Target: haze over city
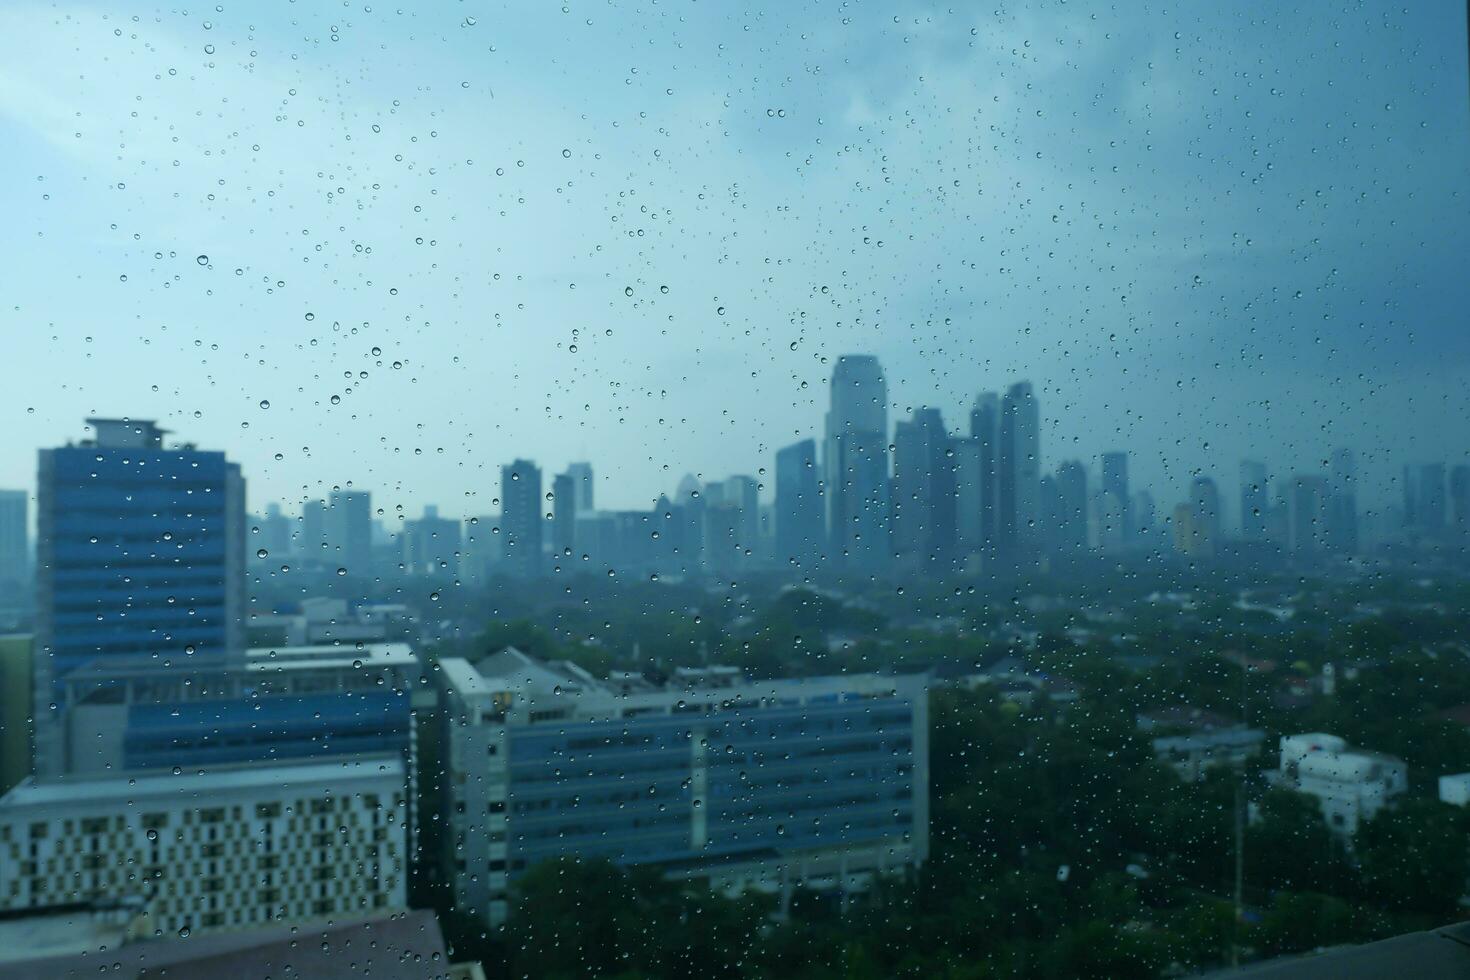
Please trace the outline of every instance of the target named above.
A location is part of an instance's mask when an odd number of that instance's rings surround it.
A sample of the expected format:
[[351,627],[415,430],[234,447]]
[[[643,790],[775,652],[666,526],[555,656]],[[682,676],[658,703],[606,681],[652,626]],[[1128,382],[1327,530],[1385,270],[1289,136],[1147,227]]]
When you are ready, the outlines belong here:
[[1201,470],[1231,489],[1241,457],[1262,458],[1280,473],[1318,468],[1338,445],[1358,451],[1364,506],[1395,501],[1400,467],[1428,459],[1462,463],[1470,435],[1463,257],[1470,250],[1465,191],[1470,132],[1460,8],[1448,3],[1334,16],[1328,41],[1319,11],[1185,12],[1059,4],[996,13],[922,5],[785,5],[763,12],[690,6],[541,7],[493,16],[462,5],[261,10],[226,4],[191,12],[10,3],[0,14],[0,128],[14,176],[0,190],[11,233],[0,244],[16,365],[0,403],[7,425],[0,486],[34,487],[36,450],[78,437],[86,415],[147,417],[242,464],[253,509],[275,499],[293,507],[349,480],[387,509],[433,503],[455,517],[490,512],[503,462],[531,456],[549,472],[590,459],[605,506],[645,506],[686,474],[769,473],[776,447],[820,432],[835,358],[871,352],[885,365],[893,420],[931,404],[958,430],[975,394],[1027,378],[1037,386],[1045,464],[1127,449],[1135,483],[1174,501]]

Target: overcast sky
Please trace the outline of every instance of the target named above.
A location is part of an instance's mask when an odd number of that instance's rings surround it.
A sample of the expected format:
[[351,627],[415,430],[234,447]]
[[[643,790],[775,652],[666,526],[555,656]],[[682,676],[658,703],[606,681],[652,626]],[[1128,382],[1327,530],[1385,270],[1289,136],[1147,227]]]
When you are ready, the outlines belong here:
[[1470,446],[1470,219],[1465,7],[1456,2],[1252,4],[1048,3],[771,3],[763,12],[732,3],[246,3],[174,7],[6,1],[0,8],[0,282],[10,366],[0,390],[0,486],[34,487],[35,449],[80,436],[88,414],[147,417],[244,464],[255,508],[352,485],[370,489],[388,517],[432,503],[461,516],[498,511],[499,464],[527,455],[551,472],[578,458],[594,463],[600,504],[643,506],[689,471],[713,478],[771,467],[776,447],[820,431],[833,359],[846,352],[877,353],[888,372],[892,419],[928,403],[961,430],[975,392],[1030,378],[1041,400],[1045,465],[1123,447],[1164,509],[1202,469],[1233,499],[1240,456],[1265,458],[1279,474],[1317,466],[1340,444],[1360,451],[1369,500],[1389,498],[1403,462],[1465,460]]

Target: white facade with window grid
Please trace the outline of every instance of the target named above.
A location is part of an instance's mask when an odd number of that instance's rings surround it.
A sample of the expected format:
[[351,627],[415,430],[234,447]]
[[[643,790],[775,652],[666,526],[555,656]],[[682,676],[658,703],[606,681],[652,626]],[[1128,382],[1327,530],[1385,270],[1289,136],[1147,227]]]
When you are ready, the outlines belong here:
[[200,775],[164,775],[37,784],[28,780],[0,799],[0,912],[90,901],[139,900],[154,929],[168,935],[403,908],[406,903],[406,778],[401,758],[388,756],[342,762],[216,770]]

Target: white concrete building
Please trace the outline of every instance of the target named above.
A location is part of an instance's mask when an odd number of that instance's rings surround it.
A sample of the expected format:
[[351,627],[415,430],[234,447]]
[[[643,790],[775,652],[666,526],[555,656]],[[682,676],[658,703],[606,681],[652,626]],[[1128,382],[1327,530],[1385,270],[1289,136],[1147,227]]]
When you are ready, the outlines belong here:
[[1343,738],[1324,733],[1308,733],[1281,737],[1279,769],[1277,775],[1278,784],[1318,798],[1329,829],[1351,839],[1362,821],[1371,818],[1393,798],[1407,790],[1407,767],[1403,760],[1384,754],[1351,749]]
[[39,783],[27,780],[0,799],[0,913],[93,901],[126,901],[141,907],[154,929],[166,934],[256,926],[276,920],[297,921],[402,908],[406,905],[406,777],[403,759],[395,755],[299,765],[274,765],[177,775],[171,773]]
[[1439,799],[1446,804],[1463,807],[1470,804],[1470,772],[1451,775],[1441,776],[1438,781],[1438,789]]

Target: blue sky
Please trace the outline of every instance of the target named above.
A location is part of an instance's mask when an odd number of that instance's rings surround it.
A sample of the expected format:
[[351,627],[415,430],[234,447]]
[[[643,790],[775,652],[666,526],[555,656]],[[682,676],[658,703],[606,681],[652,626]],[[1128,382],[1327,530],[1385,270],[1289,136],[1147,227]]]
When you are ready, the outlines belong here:
[[930,403],[958,429],[975,391],[1031,378],[1042,402],[1045,464],[1127,447],[1136,477],[1169,504],[1202,467],[1232,496],[1239,457],[1257,455],[1282,473],[1317,467],[1338,444],[1360,450],[1370,499],[1390,498],[1402,462],[1465,459],[1470,443],[1467,163],[1470,159],[1463,4],[1311,4],[1197,11],[1156,4],[775,3],[764,10],[718,3],[314,4],[276,2],[185,7],[7,3],[0,10],[0,115],[3,308],[13,365],[1,396],[0,486],[32,486],[35,448],[78,436],[87,414],[148,416],[245,464],[253,503],[314,497],[347,482],[373,490],[387,517],[431,503],[460,516],[496,511],[500,463],[528,455],[551,469],[590,458],[606,504],[640,506],[693,470],[711,478],[770,467],[776,447],[820,430],[832,360],[846,352],[876,352],[888,371],[893,418]]

